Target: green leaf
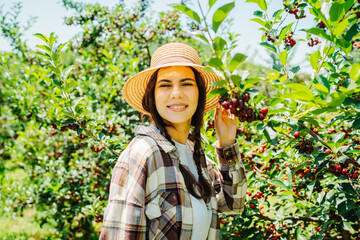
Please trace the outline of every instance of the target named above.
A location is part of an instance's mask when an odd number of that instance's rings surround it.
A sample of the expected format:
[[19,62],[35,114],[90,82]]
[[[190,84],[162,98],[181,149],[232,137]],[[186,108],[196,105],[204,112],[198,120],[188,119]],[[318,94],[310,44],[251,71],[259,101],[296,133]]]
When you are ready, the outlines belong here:
[[257,18],[252,18],[254,19],[249,19],[251,20],[258,23],[268,29],[271,29],[271,27],[269,23],[262,20],[263,19]]
[[211,73],[216,75],[216,74],[211,67],[204,67],[203,70]]
[[283,102],[283,99],[281,98],[273,98],[271,101],[270,106],[273,107],[279,103]]
[[297,66],[292,68],[289,70],[295,74],[300,70],[300,66]]
[[330,12],[330,21],[335,22],[333,23],[338,23],[343,17],[345,13],[344,6],[344,4],[336,2],[333,2],[330,9],[329,14]]
[[213,46],[217,56],[220,57],[221,57],[223,52],[225,48],[227,43],[226,42],[224,39],[219,36],[217,37],[213,40]]
[[77,135],[80,135],[82,133],[83,129],[84,128],[78,128],[77,131]]
[[238,75],[231,75],[230,80],[231,78],[232,83],[233,82],[235,86],[240,86],[240,85],[242,81],[242,77]]
[[279,54],[279,58],[282,64],[285,66],[287,61],[287,50],[284,51]]
[[349,25],[350,23],[348,19],[346,19],[344,20],[337,25],[334,30],[334,35],[337,37],[339,37]]
[[318,62],[320,58],[320,53],[321,52],[317,51],[312,54],[310,54],[310,61],[311,65],[314,70],[317,70]]
[[331,29],[331,27],[329,23],[324,15],[321,11],[320,9],[314,8],[310,8],[309,10],[311,14],[315,15],[316,17],[320,18],[321,21],[325,24],[328,29]]
[[105,136],[105,134],[101,132],[98,134],[98,137],[101,142]]
[[73,65],[70,66],[65,69],[61,70],[61,78],[64,82],[65,81],[68,75],[71,71],[73,69]]
[[284,10],[285,9],[280,9],[276,11],[275,11],[272,16],[272,17],[276,19]]
[[349,73],[350,78],[355,81],[356,81],[356,82],[360,80],[360,64],[356,63],[358,64],[353,64]]
[[289,85],[287,86],[293,90],[297,91],[301,91],[305,92],[309,95],[313,95],[313,94],[306,85],[298,83],[290,83],[292,84],[287,84]]
[[345,2],[344,9],[346,13],[353,5],[356,0],[346,0]]
[[208,65],[216,68],[222,70],[223,68],[223,61],[222,63],[221,59],[217,58],[211,58],[208,63]]
[[298,100],[310,101],[314,99],[313,95],[308,94],[308,92],[300,91],[295,91],[290,94],[287,94],[283,97],[288,98]]
[[229,64],[229,71],[232,72],[248,57],[245,55],[240,53],[236,53],[232,59],[231,60]]
[[360,129],[360,117],[359,117],[353,122],[352,127],[352,128],[356,129]]
[[199,38],[203,41],[210,46],[209,40],[206,38],[203,32],[204,31],[197,30],[199,31],[194,31],[190,33]]
[[277,52],[276,48],[272,45],[266,42],[261,42],[260,45],[265,47],[276,53],[277,53]]
[[336,44],[341,47],[342,50],[346,52],[344,53],[350,53],[350,52],[352,48],[352,44],[344,39],[340,38],[336,40]]
[[212,27],[215,33],[216,33],[220,25],[228,15],[230,11],[234,8],[235,4],[235,2],[231,2],[231,3],[226,4],[221,7],[218,9],[216,11],[213,16],[212,23]]
[[343,226],[344,230],[351,231],[353,230],[350,222],[344,221],[343,222]]
[[253,87],[254,84],[262,80],[263,79],[256,77],[252,77],[254,78],[249,78],[245,80],[245,84],[243,88],[244,89],[246,90],[247,89],[251,87]]
[[258,10],[254,12],[253,15],[257,16],[261,18],[262,18],[264,13],[261,11]]
[[292,23],[288,25],[283,27],[279,35],[279,41],[281,42],[285,39],[287,32],[288,34],[291,30],[291,28],[294,23]]
[[[330,94],[326,100],[328,102],[329,102],[328,107],[335,107],[339,106],[343,103],[347,96],[346,94],[338,92],[334,92]],[[330,100],[330,102],[328,101]]]
[[208,2],[209,6],[208,9],[210,10],[213,5],[214,5],[217,0],[209,0],[209,4]]
[[51,56],[47,53],[35,52],[37,54],[45,58],[50,61],[51,60]]
[[169,5],[176,9],[182,12],[188,16],[193,19],[198,23],[200,24],[201,23],[199,15],[194,11],[191,9],[183,5]]
[[36,47],[44,50],[49,53],[53,52],[52,51],[47,45],[37,45]]
[[56,41],[57,37],[56,35],[55,37],[55,32],[53,32],[50,34],[49,41],[49,47],[50,45],[52,49],[53,46],[53,43]]
[[341,139],[344,137],[345,133],[343,132],[339,132],[335,134],[334,135],[332,139],[332,142],[336,143]]
[[313,84],[313,85],[321,94],[326,95],[330,92],[329,91],[325,86],[318,84]]
[[33,35],[41,39],[46,43],[49,43],[49,41],[48,37],[40,33],[37,33]]
[[226,86],[227,82],[224,80],[223,80],[216,82],[212,82],[211,85],[214,86],[222,87]]
[[258,0],[257,2],[260,8],[265,11],[267,10],[267,4],[265,0]]
[[324,86],[328,89],[329,92],[330,90],[330,86],[327,78],[322,75],[316,75],[315,78],[317,82],[318,83]]
[[277,142],[277,133],[273,128],[269,126],[265,126],[264,133],[265,137],[267,138],[268,142],[272,143],[274,146]]
[[270,180],[269,183],[270,185],[274,185],[278,187],[280,187],[288,190],[289,189],[282,181],[278,180]]
[[57,76],[60,77],[61,77],[61,73],[59,69],[51,65],[49,65],[49,68],[53,71],[54,71]]
[[61,87],[62,87],[60,82],[55,79],[52,79],[52,81],[56,86]]
[[62,49],[63,47],[67,45],[68,42],[66,42],[61,44],[60,44],[55,51],[57,53],[59,53]]
[[272,68],[277,71],[281,73],[282,73],[282,69],[283,70],[281,65],[278,64],[274,64]]
[[320,37],[325,39],[331,41],[331,36],[326,33],[323,29],[317,28],[310,28],[312,29],[307,29],[306,32]]
[[227,93],[227,89],[225,88],[217,88],[211,91],[207,94],[207,99],[208,99],[219,96],[219,95],[222,96],[226,95]]
[[351,26],[349,30],[347,32],[344,38],[346,41],[350,42],[353,38],[355,36],[360,32],[360,23],[355,23],[355,24]]

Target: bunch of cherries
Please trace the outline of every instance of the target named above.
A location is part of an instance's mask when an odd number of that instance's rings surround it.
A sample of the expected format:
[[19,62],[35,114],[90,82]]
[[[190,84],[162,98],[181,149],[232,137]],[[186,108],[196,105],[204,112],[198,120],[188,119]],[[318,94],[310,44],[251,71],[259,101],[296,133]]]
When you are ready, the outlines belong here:
[[311,38],[310,37],[310,42],[308,42],[308,45],[311,47],[320,43],[320,42],[316,37],[315,39]]
[[285,43],[285,47],[290,47],[288,46],[293,47],[296,43],[296,42],[293,37],[293,32],[291,31],[289,35],[284,39]]
[[260,113],[257,115],[253,108],[250,106],[249,102],[250,98],[250,94],[248,92],[244,92],[241,96],[234,97],[229,99],[230,98],[226,98],[222,97],[219,100],[219,104],[225,109],[229,109],[231,113],[238,117],[240,122],[244,122],[246,121],[250,123],[256,120],[260,120],[260,121],[264,120],[265,117],[268,112],[268,108],[265,107],[261,109]]
[[[300,142],[295,146],[296,150],[297,148],[301,154],[305,153],[309,155],[314,151],[313,141],[309,139],[306,139],[302,138]],[[301,132],[297,131],[294,134],[295,139],[300,137],[300,133]]]
[[305,12],[306,11],[302,8],[301,7],[297,1],[294,5],[288,5],[284,4],[284,7],[285,11],[289,13],[290,14],[294,14],[295,18],[297,19],[301,19],[306,17]]
[[321,29],[325,29],[326,27],[326,26],[324,22],[320,20],[317,25],[317,27]]

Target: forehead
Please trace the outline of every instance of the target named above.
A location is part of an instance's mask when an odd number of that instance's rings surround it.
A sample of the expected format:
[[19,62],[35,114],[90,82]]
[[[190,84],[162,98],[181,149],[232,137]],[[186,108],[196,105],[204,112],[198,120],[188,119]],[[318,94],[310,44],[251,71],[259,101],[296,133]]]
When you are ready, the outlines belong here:
[[169,67],[161,68],[158,72],[157,80],[158,79],[165,79],[165,78],[169,80],[173,79],[182,78],[180,79],[186,78],[190,78],[195,79],[195,77],[194,73],[190,67],[184,66],[173,66]]

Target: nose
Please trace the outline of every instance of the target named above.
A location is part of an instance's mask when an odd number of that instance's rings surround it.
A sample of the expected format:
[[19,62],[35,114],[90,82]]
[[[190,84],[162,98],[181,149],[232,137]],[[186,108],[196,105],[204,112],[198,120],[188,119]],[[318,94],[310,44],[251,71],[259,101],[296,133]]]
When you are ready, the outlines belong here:
[[171,92],[171,98],[179,98],[183,97],[183,94],[179,86],[174,86]]

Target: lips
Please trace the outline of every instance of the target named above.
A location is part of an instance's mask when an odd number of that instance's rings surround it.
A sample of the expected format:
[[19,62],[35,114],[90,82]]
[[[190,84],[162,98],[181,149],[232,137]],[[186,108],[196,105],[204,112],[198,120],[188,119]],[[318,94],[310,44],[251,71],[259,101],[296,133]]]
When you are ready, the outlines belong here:
[[167,106],[170,110],[178,112],[178,111],[182,111],[185,110],[188,106],[189,105],[181,104],[175,104],[173,105],[169,105]]

